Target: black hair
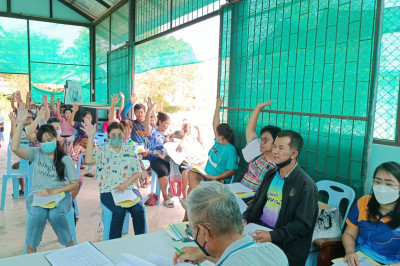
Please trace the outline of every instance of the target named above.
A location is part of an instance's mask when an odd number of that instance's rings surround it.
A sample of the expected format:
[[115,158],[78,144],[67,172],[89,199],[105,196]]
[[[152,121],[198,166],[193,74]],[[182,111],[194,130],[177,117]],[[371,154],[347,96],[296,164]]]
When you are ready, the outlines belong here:
[[268,132],[271,134],[271,135],[273,139],[274,142],[278,134],[281,130],[281,128],[275,126],[269,125],[268,125],[264,127],[260,130],[260,137],[263,133]]
[[70,111],[72,114],[73,110],[70,108],[65,108],[64,113],[63,111],[64,115],[66,111]]
[[53,117],[51,118],[49,118],[47,122],[47,124],[56,123],[61,123],[60,119]]
[[222,136],[229,141],[229,143],[235,146],[234,136],[234,132],[233,131],[227,123],[220,123],[216,128],[216,132],[217,130],[218,135]]
[[134,107],[134,112],[135,112],[140,109],[144,109],[142,110],[146,111],[146,109],[144,105],[139,103],[137,104],[135,104]]
[[303,139],[300,134],[292,130],[282,130],[284,131],[280,131],[277,135],[277,137],[289,137],[290,139],[290,149],[295,150],[300,154],[301,151],[303,146]]
[[122,124],[118,122],[113,122],[109,124],[107,128],[107,133],[111,133],[110,132],[115,129],[120,129],[122,132],[124,128]]
[[[65,178],[65,166],[63,162],[62,163],[62,159],[66,154],[61,144],[57,141],[56,140],[57,146],[54,155],[54,160],[53,160],[59,180],[64,182]],[[57,133],[53,126],[47,124],[40,126],[37,133],[37,141],[42,142],[43,135],[46,133],[53,137],[53,138],[57,138]]]
[[89,111],[85,111],[82,116],[83,117],[84,117],[89,114],[92,116],[91,112]]
[[163,122],[171,119],[169,117],[166,113],[160,112],[159,112],[157,116],[157,121],[156,125],[158,126],[160,122]]
[[[383,163],[376,168],[374,172],[373,177],[375,178],[377,173],[381,170],[387,172],[391,174],[400,182],[400,164],[396,162],[390,161],[392,162],[387,162]],[[368,204],[368,216],[367,216],[369,221],[378,221],[377,217],[379,212],[380,205],[372,191],[372,196]],[[393,211],[392,220],[386,224],[393,229],[399,228],[400,224],[400,198],[398,198],[395,207]]]
[[125,120],[121,120],[120,122],[124,128],[127,127],[131,128],[132,129],[133,127],[132,122],[130,120],[124,119]]

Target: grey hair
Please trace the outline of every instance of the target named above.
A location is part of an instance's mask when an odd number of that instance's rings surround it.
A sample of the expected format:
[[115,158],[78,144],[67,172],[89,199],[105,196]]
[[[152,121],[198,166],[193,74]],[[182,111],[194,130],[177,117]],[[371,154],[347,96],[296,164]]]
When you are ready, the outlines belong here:
[[188,216],[192,226],[199,224],[210,224],[211,227],[216,235],[220,236],[236,234],[242,234],[243,229],[241,213],[234,194],[230,190],[228,186],[224,185],[219,182],[214,181],[212,182],[201,182],[200,185],[190,192],[187,199],[187,208]]

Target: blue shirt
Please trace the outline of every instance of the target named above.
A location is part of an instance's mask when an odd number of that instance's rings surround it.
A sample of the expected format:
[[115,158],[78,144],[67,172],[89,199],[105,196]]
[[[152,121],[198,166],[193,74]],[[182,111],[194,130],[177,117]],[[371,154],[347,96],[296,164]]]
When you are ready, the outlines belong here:
[[221,174],[229,170],[234,170],[238,169],[237,155],[236,148],[231,144],[222,145],[215,140],[215,142],[208,154],[208,160],[205,168],[205,172],[210,175],[216,176]]
[[383,216],[379,211],[378,221],[368,221],[368,203],[372,196],[371,195],[367,195],[360,198],[357,203],[351,210],[346,221],[347,225],[355,229],[359,229],[359,234],[356,243],[355,251],[360,251],[372,259],[382,264],[392,264],[400,261],[400,227],[393,229],[386,224],[391,221],[392,211]]

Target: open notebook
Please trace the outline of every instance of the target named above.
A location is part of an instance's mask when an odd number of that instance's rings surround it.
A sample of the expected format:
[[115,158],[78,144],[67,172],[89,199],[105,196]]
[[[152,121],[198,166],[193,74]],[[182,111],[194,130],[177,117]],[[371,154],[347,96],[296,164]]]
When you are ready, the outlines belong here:
[[121,192],[116,192],[115,188],[111,191],[114,201],[115,204],[124,208],[129,208],[133,206],[140,201],[140,197],[139,197],[130,189],[126,189],[125,191]]
[[55,194],[54,194],[50,196],[44,197],[39,196],[35,195],[34,194],[32,204],[31,206],[37,206],[50,209],[55,207],[58,206],[59,202],[65,197],[65,193],[63,192]]

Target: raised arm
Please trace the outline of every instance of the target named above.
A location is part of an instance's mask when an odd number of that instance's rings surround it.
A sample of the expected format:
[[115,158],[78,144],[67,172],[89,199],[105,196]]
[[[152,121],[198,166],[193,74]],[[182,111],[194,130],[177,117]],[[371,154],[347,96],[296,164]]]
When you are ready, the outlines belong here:
[[11,124],[11,128],[10,132],[11,138],[12,138],[16,129],[17,123],[17,117],[15,113],[16,112],[10,112],[9,115],[10,120]]
[[57,118],[60,119],[61,122],[61,101],[58,97],[56,101],[56,105],[57,109],[56,110]]
[[118,113],[118,115],[122,120],[122,110],[124,109],[125,101],[125,95],[121,92],[119,92],[119,94],[121,98],[121,102]]
[[18,108],[15,107],[16,93],[13,93],[11,96],[11,105],[12,111],[14,111]]
[[194,126],[195,130],[196,129],[198,133],[198,135],[197,139],[199,143],[202,143],[203,141],[200,130],[199,130],[198,126]]
[[91,124],[92,123],[84,123],[83,126],[82,130],[87,134],[88,138],[88,142],[85,154],[85,163],[89,165],[92,165],[96,163],[96,161],[94,157],[93,157],[94,137],[94,136],[96,132],[96,126]]
[[72,126],[74,126],[74,121],[75,115],[79,109],[79,107],[77,103],[74,103],[73,107],[73,111],[68,121],[68,123]]
[[147,136],[149,136],[151,135],[152,127],[150,124],[150,116],[153,111],[154,105],[151,98],[149,97],[148,96],[147,102],[147,106],[148,106],[145,118],[145,132]]
[[37,113],[36,119],[34,120],[28,128],[26,132],[27,140],[28,138],[31,142],[32,141],[35,139],[35,132],[37,127],[42,120],[43,119],[45,118],[46,112],[46,107],[44,106],[42,106]]
[[111,106],[109,111],[108,116],[109,123],[117,121],[115,119],[115,118],[114,114],[116,105],[119,101],[118,95],[116,94],[114,94],[111,99]]
[[22,130],[26,121],[28,116],[28,112],[24,104],[20,104],[18,111],[18,124],[12,138],[11,146],[11,150],[19,157],[25,160],[29,160],[29,149],[25,147],[21,147],[20,145],[21,137]]
[[[26,95],[26,108],[29,109],[30,109],[31,101],[31,93],[29,90]],[[22,102],[22,98],[21,97],[19,97],[21,102]],[[18,95],[20,96],[20,94]]]
[[213,118],[213,126],[214,136],[217,137],[217,126],[220,124],[219,111],[222,104],[223,98],[217,98],[215,110]]
[[[51,100],[49,106],[49,111],[51,110],[53,113],[53,115],[56,114],[56,111],[54,107],[55,103],[54,102],[54,95],[52,92],[51,96]],[[57,118],[60,119],[62,118],[57,114]]]
[[264,108],[271,105],[271,100],[268,101],[263,103],[257,104],[256,108],[253,111],[248,121],[246,129],[246,137],[247,145],[254,137],[258,136],[256,134],[256,127],[258,118],[261,111]]
[[[128,114],[132,106],[134,106],[136,101],[136,97],[134,93],[132,93],[130,101],[123,109],[121,112],[120,117],[121,115],[121,119],[129,119]],[[121,111],[121,108],[120,109]]]
[[45,117],[44,117],[46,124],[47,122],[50,117],[50,111],[48,105],[48,96],[45,94],[44,96],[43,94],[42,101],[45,108]]

